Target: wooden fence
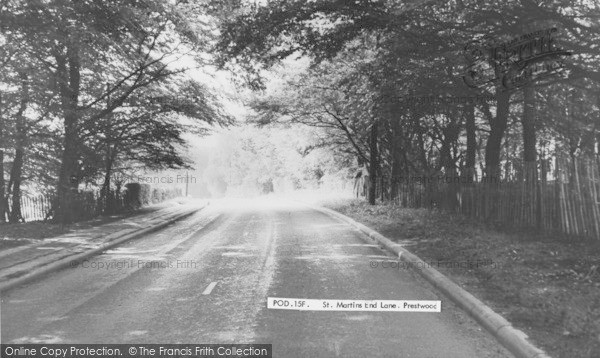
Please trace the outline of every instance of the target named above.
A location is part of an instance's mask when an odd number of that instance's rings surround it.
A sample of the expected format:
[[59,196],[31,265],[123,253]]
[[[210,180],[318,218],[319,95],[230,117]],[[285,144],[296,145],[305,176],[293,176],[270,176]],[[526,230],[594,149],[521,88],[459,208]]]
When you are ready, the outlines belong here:
[[[71,221],[79,221],[88,220],[103,214],[115,214],[130,210],[137,209],[129,206],[125,199],[125,191],[119,194],[112,191],[109,196],[110,205],[106,205],[99,192],[86,191],[75,193],[72,197],[69,213]],[[23,222],[38,221],[42,221],[52,219],[53,213],[53,197],[48,195],[41,195],[37,196],[22,196],[20,200],[21,206],[21,217]],[[182,195],[181,188],[169,189],[161,189],[155,188],[150,190],[147,202],[142,203],[145,205],[156,203],[178,196]],[[9,197],[8,201],[9,209],[12,208],[12,201]],[[6,213],[5,221],[8,223],[9,213]],[[107,212],[106,208],[111,208]]]
[[572,237],[591,238],[600,240],[600,162],[596,160],[563,158],[539,163],[526,163],[490,180],[478,178],[470,179],[463,172],[453,176],[442,175],[400,178],[377,178],[377,196],[384,201],[390,199],[392,185],[396,186],[398,195],[392,200],[397,204],[406,207],[420,208],[418,207],[436,208],[468,216],[486,222],[518,228],[532,228],[547,232],[560,232]]
[[[37,196],[21,196],[20,201],[21,218],[23,222],[40,221],[51,219],[53,214],[53,202],[54,198],[50,195],[39,195]],[[98,193],[92,192],[79,192],[72,199],[71,207],[73,214],[73,221],[78,221],[90,219],[101,214],[103,205]],[[121,198],[116,198],[117,202],[121,204],[116,208],[119,212],[123,207]],[[12,199],[8,198],[9,209],[12,209]],[[7,213],[6,222],[11,213]]]
[[[21,215],[24,221],[28,222],[31,221],[40,221],[45,220],[52,207],[52,203],[51,198],[47,196],[39,195],[40,196],[26,197],[21,197],[20,204],[21,202]],[[12,200],[9,199],[9,207],[12,207]],[[8,220],[8,217],[5,219]]]

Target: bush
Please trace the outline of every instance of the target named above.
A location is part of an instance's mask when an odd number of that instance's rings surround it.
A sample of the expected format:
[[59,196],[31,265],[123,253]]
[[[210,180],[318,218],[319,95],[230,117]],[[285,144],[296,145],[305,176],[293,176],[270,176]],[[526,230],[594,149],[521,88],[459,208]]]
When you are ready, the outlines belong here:
[[69,203],[66,214],[67,218],[66,222],[76,222],[90,219],[98,215],[99,212],[97,204],[97,198],[94,192],[88,191],[81,191],[79,192],[70,192],[67,194]]
[[126,207],[132,209],[139,209],[143,205],[142,192],[142,184],[136,183],[128,183],[124,186],[126,191],[124,197],[124,202]]
[[152,204],[152,189],[150,185],[148,184],[140,184],[140,198],[142,205],[142,206],[146,206]]
[[164,201],[181,195],[181,191],[179,188],[175,189],[152,188],[149,184],[129,183],[125,185],[126,190],[124,198],[124,203],[126,207],[133,209],[137,209],[141,207],[162,202]]
[[158,188],[154,188],[152,191],[152,203],[158,203],[162,201],[163,201],[163,190],[162,190]]

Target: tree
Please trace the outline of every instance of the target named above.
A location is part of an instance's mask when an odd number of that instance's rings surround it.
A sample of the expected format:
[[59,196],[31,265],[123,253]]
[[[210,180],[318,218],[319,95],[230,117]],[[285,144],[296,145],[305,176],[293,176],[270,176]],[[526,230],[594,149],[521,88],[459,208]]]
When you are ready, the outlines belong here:
[[[599,10],[586,3],[557,2],[550,4],[516,0],[500,3],[485,1],[464,1],[452,3],[428,2],[401,12],[404,4],[390,1],[360,1],[351,3],[339,1],[317,1],[308,3],[290,0],[273,2],[241,11],[223,26],[219,48],[223,66],[242,66],[252,76],[290,56],[309,56],[314,66],[328,63],[332,66],[360,67],[361,76],[344,75],[347,84],[358,78],[366,80],[362,95],[372,98],[387,97],[401,114],[389,115],[390,111],[376,114],[380,124],[392,118],[414,126],[405,132],[408,139],[414,134],[420,144],[412,149],[421,169],[441,167],[451,176],[462,154],[455,152],[462,146],[463,134],[466,148],[465,161],[472,171],[476,164],[476,154],[482,138],[485,145],[485,172],[488,177],[499,178],[505,134],[520,100],[518,90],[507,88],[504,82],[508,66],[485,54],[498,45],[535,30],[559,25],[564,36],[556,41],[564,44],[577,43],[571,47],[581,51],[567,65],[572,77],[570,84],[578,77],[595,77],[589,70],[597,65],[598,52],[589,39],[598,37],[592,30],[597,27],[596,15]],[[457,104],[452,108],[437,104],[410,109],[402,105],[403,100],[421,96],[465,96],[494,96],[494,103]],[[526,151],[529,158],[535,145],[535,129],[530,125],[532,112],[528,109],[524,136],[527,140]],[[322,87],[338,87],[342,81],[332,77],[332,82],[323,82]],[[394,158],[402,158],[392,152],[401,147],[391,143],[386,151]],[[462,80],[462,73],[472,83],[477,82],[479,89],[469,88]],[[543,86],[561,85],[552,77]],[[389,135],[382,133],[378,140],[384,144]],[[384,133],[400,126],[385,125]],[[364,109],[365,113],[373,108],[374,101]],[[261,82],[255,79],[250,84],[254,87]],[[425,118],[427,126],[419,124]],[[464,46],[473,41],[475,46]],[[488,123],[479,123],[483,117]],[[411,120],[402,119],[413,115]],[[361,56],[367,60],[357,61]]]
[[[9,1],[0,20],[12,37],[21,40],[26,46],[27,54],[41,64],[52,76],[54,83],[50,87],[60,100],[59,114],[63,130],[63,144],[57,188],[57,200],[55,206],[55,219],[65,222],[69,221],[69,206],[80,182],[89,168],[82,164],[90,161],[85,158],[86,146],[90,132],[97,122],[105,123],[112,116],[123,118],[125,112],[114,115],[119,109],[129,104],[129,99],[145,88],[165,84],[168,79],[189,69],[178,67],[174,63],[185,57],[193,61],[197,53],[208,46],[209,35],[190,14],[197,14],[197,8],[184,2],[166,3],[158,1],[131,2],[118,0],[105,2],[60,0],[46,1]],[[178,162],[166,146],[167,154],[161,156],[157,147],[147,145],[146,149],[153,154],[155,160]]]
[[[202,85],[192,80],[172,79],[170,85],[165,88],[149,87],[128,98],[123,107],[102,119],[86,125],[86,131],[82,135],[85,146],[89,148],[91,167],[103,173],[101,195],[104,206],[103,211],[111,212],[109,196],[111,191],[111,178],[115,169],[123,169],[123,165],[141,164],[149,170],[188,168],[181,155],[181,149],[187,145],[182,137],[183,132],[203,134],[207,125],[231,125],[231,118],[222,112],[216,98]],[[99,160],[102,163],[92,163]],[[87,177],[93,177],[88,173]]]

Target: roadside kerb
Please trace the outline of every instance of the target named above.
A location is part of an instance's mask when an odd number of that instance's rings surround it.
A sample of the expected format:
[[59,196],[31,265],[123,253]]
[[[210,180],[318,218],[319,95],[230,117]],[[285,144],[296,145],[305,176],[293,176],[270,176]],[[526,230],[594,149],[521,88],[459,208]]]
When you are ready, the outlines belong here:
[[175,222],[190,216],[204,207],[197,207],[197,208],[174,214],[161,216],[162,219],[154,219],[163,221],[154,225],[141,229],[132,228],[121,230],[106,236],[108,241],[93,249],[80,253],[63,257],[49,264],[40,266],[28,273],[13,279],[6,280],[5,282],[0,283],[0,292],[4,292],[45,275],[58,270],[68,267],[74,262],[78,262],[101,253],[108,249],[123,243],[129,240],[135,239],[162,229],[167,226]]
[[544,351],[529,342],[525,333],[515,328],[503,317],[438,271],[428,265],[418,257],[374,230],[342,214],[330,209],[302,203],[338,219],[355,227],[370,238],[380,243],[383,247],[396,254],[400,260],[409,264],[408,266],[415,268],[425,279],[447,296],[456,304],[468,313],[487,330],[506,348],[517,358],[551,358]]

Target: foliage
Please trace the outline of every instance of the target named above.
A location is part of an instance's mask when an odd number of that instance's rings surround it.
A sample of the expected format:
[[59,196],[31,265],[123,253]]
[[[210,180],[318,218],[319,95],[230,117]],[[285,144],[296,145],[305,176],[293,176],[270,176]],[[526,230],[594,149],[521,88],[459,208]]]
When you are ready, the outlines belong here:
[[[246,70],[251,79],[248,84],[251,88],[264,89],[269,82],[265,71],[298,58],[311,60],[303,75],[288,79],[284,90],[258,92],[254,105],[259,123],[286,122],[306,124],[320,129],[326,144],[338,151],[351,152],[360,162],[365,161],[375,168],[376,176],[427,175],[438,173],[467,175],[473,171],[492,175],[506,175],[499,168],[533,158],[545,159],[566,154],[598,156],[600,119],[597,69],[600,64],[600,49],[594,44],[600,41],[598,16],[600,9],[590,2],[538,2],[527,0],[493,1],[426,1],[410,7],[408,2],[386,1],[360,1],[350,2],[330,0],[311,1],[280,0],[250,7],[224,22],[217,48],[222,66]],[[474,46],[484,52],[526,34],[553,27],[558,28],[554,48],[569,50],[573,55],[563,57],[564,68],[563,75],[550,76],[548,80],[531,79],[530,87],[504,88],[498,63],[491,59],[485,65],[493,78],[478,88],[470,88],[463,79],[471,68]],[[526,97],[526,88],[533,88],[533,96]]]
[[[228,125],[232,120],[220,109],[219,100],[204,85],[190,78],[189,72],[207,65],[205,53],[213,39],[214,20],[209,17],[205,8],[184,2],[145,1],[39,0],[30,1],[13,0],[0,3],[1,44],[0,56],[6,70],[0,77],[2,128],[2,164],[6,153],[8,161],[0,170],[3,179],[0,183],[1,195],[19,195],[20,182],[32,191],[40,191],[39,185],[34,182],[33,168],[48,167],[42,176],[49,190],[57,194],[56,219],[70,221],[66,214],[70,194],[78,190],[79,184],[103,178],[103,195],[107,196],[114,184],[109,181],[113,172],[125,170],[137,163],[152,169],[189,167],[181,154],[185,146],[182,133],[205,134],[209,125]],[[10,183],[19,183],[6,193],[5,176],[10,173]]]

